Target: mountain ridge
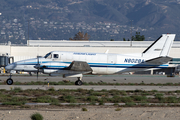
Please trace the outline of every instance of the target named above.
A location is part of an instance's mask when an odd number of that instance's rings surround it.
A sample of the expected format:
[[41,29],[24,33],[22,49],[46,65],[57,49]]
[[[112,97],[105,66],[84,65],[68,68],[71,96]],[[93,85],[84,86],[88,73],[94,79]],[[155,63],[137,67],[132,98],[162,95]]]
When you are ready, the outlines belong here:
[[171,0],[167,1],[161,0],[155,1],[157,0],[115,0],[111,1],[107,0],[30,0],[32,1],[24,0],[1,0],[0,11],[1,14],[0,19],[0,32],[1,30],[0,38],[1,38],[0,42],[4,42],[11,41],[14,43],[26,43],[26,39],[40,39],[44,40],[49,39],[68,39],[73,36],[79,31],[87,32],[91,36],[90,40],[108,40],[112,39],[116,40],[120,40],[124,37],[127,39],[136,32],[141,32],[147,39],[145,40],[153,40],[159,36],[164,33],[173,33],[177,34],[176,40],[180,40],[179,30],[180,26],[180,0]]

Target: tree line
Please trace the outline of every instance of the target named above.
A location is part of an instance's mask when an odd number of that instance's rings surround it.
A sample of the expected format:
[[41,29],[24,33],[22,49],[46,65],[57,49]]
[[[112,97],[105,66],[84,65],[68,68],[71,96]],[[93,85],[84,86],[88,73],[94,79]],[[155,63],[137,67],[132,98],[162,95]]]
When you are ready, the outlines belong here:
[[127,39],[129,40],[127,40],[124,38],[123,37],[123,41],[132,41],[130,40],[135,41],[144,41],[145,40],[145,36],[144,35],[140,35],[140,32],[136,32],[136,35],[131,37],[131,40]]
[[[83,32],[79,32],[76,34],[75,35],[73,38],[69,38],[69,40],[76,41],[89,41],[90,37],[91,36],[87,34],[89,33],[85,33],[85,35]],[[135,41],[144,41],[145,40],[145,36],[144,35],[140,35],[140,32],[136,32],[136,35],[131,37],[131,40],[127,39],[127,40],[124,38],[123,37],[123,41],[132,41],[130,40]],[[112,41],[114,41],[114,39],[109,40]]]
[[79,32],[76,34],[75,35],[73,38],[70,38],[68,39],[74,41],[72,40],[76,41],[78,40],[81,41],[88,41],[90,39],[90,35],[87,34],[89,33],[85,33],[85,35],[83,32]]

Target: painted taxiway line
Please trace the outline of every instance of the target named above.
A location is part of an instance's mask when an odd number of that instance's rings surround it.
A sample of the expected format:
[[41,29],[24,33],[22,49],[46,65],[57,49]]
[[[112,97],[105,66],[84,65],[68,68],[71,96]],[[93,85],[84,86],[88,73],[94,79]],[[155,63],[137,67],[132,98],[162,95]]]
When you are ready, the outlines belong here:
[[110,90],[114,89],[119,90],[142,90],[149,91],[153,90],[164,91],[173,91],[180,90],[180,86],[114,86],[116,85],[112,86],[108,86],[100,85],[101,86],[93,85],[86,86],[84,85],[80,86],[70,85],[50,85],[49,88],[46,84],[45,86],[41,85],[0,85],[0,89],[12,90],[13,89],[16,87],[20,87],[22,90],[33,89],[37,89],[48,90],[50,88],[54,88],[55,90],[62,89],[84,89],[91,90],[89,89],[98,90],[104,90],[102,89]]

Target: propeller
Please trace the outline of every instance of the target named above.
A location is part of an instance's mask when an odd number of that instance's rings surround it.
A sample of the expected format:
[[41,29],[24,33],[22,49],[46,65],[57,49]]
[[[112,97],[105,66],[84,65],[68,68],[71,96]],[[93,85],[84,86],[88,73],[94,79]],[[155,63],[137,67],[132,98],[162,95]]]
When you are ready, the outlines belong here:
[[37,81],[38,79],[38,78],[40,70],[46,68],[46,66],[44,64],[42,67],[39,61],[39,56],[37,56],[37,64],[33,67],[37,69]]
[[46,66],[44,64],[42,67],[39,61],[39,58],[41,57],[37,56],[37,65],[36,65],[33,67],[37,69],[37,81],[38,79],[38,78],[40,70],[46,68]]
[[39,56],[37,56],[37,64],[38,65],[34,66],[37,70],[37,81],[38,79],[39,71],[40,67],[39,60]]

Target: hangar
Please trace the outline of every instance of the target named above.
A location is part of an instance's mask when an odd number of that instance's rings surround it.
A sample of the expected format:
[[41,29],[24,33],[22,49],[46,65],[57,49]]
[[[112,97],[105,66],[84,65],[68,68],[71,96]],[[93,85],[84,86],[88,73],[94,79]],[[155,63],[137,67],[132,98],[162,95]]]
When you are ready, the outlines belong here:
[[[25,59],[34,58],[38,56],[43,56],[49,52],[52,51],[68,51],[87,52],[92,52],[103,53],[108,50],[110,54],[111,53],[124,54],[139,53],[143,52],[153,41],[140,41],[142,42],[136,41],[89,41],[64,41],[60,40],[56,41],[50,40],[27,40],[27,44],[18,45],[16,44],[11,44],[9,41],[8,44],[1,44],[0,47],[1,47],[0,52],[1,55],[5,55],[14,56],[14,61],[24,60]],[[180,41],[175,41],[173,44],[172,48],[171,48],[169,56],[175,58],[180,58],[180,52],[179,54],[180,48]]]
[[[124,54],[139,53],[143,52],[147,47],[151,45],[153,41],[78,41],[60,40],[27,40],[27,44],[23,44],[19,45],[11,44],[11,42],[8,42],[8,44],[1,44],[0,47],[1,47],[0,52],[0,56],[9,56],[9,57],[13,56],[14,58],[14,62],[21,60],[33,58],[35,58],[38,56],[43,56],[49,52],[52,51],[69,51],[86,52],[90,52],[103,53],[107,51],[110,53]],[[175,67],[179,65],[180,63],[180,53],[179,54],[180,48],[180,41],[174,41],[172,48],[171,48],[169,56],[176,59],[172,61],[170,65],[171,67]],[[172,62],[177,61],[174,63]]]

